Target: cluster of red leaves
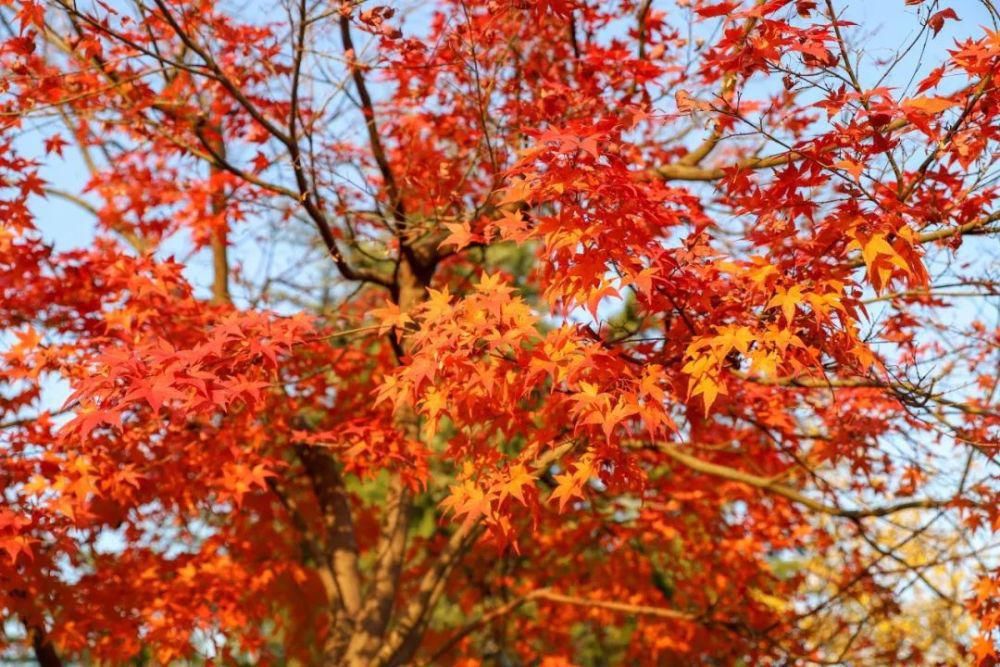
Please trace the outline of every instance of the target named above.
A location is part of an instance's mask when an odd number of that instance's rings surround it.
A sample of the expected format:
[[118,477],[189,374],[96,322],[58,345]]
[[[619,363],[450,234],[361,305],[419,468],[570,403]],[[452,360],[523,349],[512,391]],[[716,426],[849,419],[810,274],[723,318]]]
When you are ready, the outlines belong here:
[[[58,41],[40,2],[0,2],[18,32],[0,46],[0,64],[10,73],[0,105],[0,325],[9,339],[0,363],[5,379],[0,401],[0,608],[40,640],[68,654],[122,663],[147,650],[164,665],[214,643],[221,660],[314,660],[354,623],[320,553],[346,531],[364,569],[392,572],[369,588],[403,619],[418,604],[413,648],[456,661],[477,655],[470,632],[429,622],[442,596],[465,616],[503,611],[514,629],[497,630],[521,660],[572,661],[571,628],[631,625],[620,658],[629,663],[828,659],[831,649],[813,643],[794,607],[806,575],[776,572],[790,554],[823,554],[839,539],[818,513],[857,525],[908,498],[956,495],[906,508],[943,509],[968,531],[1000,528],[995,479],[928,480],[941,454],[995,461],[996,410],[996,331],[979,322],[955,332],[943,319],[927,256],[949,257],[967,233],[989,227],[998,189],[986,177],[999,141],[998,32],[960,42],[912,94],[855,83],[841,33],[851,27],[808,1],[679,2],[692,21],[721,21],[721,32],[684,67],[689,42],[683,23],[644,2],[441,2],[421,39],[406,36],[394,9],[340,4],[320,14],[369,34],[379,68],[366,67],[352,47],[343,55],[345,80],[381,74],[386,103],[364,108],[364,139],[342,137],[322,96],[299,96],[300,68],[282,27],[234,17],[212,0],[178,2],[175,15],[154,2],[144,20],[102,5],[95,14],[75,14]],[[304,211],[313,216],[343,278],[368,282],[338,309],[289,315],[293,298],[272,309],[199,295],[165,245],[183,235],[194,249],[225,247],[227,231],[264,218],[284,224]],[[84,248],[57,250],[36,230],[28,200],[47,191],[35,162],[20,155],[14,139],[26,117],[68,108],[73,142],[47,133],[42,144],[50,157],[102,147],[115,160],[93,169],[81,195],[97,222],[97,238]],[[900,374],[949,352],[917,335],[926,329],[964,340],[944,374],[976,383],[972,395],[953,400]],[[837,595],[868,596],[878,615],[891,616],[900,592],[872,574],[864,552],[846,549]],[[966,605],[980,624],[972,655],[989,665],[998,619],[995,573],[984,572]],[[383,568],[393,507],[416,496],[409,515],[431,518],[397,549],[406,562]],[[933,443],[921,462],[887,455],[888,445],[913,438]],[[894,303],[879,332],[888,352],[869,336],[872,298]],[[844,62],[848,72],[809,97],[800,88]],[[354,515],[350,526],[330,507],[331,479]],[[946,8],[925,18],[934,35],[956,14]],[[210,36],[211,58],[183,39],[179,34]],[[356,166],[365,182],[356,188],[337,169]],[[61,410],[50,403],[59,382],[71,389]],[[774,155],[738,140],[747,127]],[[779,81],[774,91],[754,94],[749,81]],[[899,164],[895,156],[917,147],[926,158]],[[885,661],[913,659],[906,647],[892,647]],[[682,140],[694,127],[708,135],[701,146]],[[386,499],[384,479],[401,480],[397,497]],[[456,536],[471,536],[461,555],[449,550]],[[832,471],[847,478],[839,489],[822,477]]]

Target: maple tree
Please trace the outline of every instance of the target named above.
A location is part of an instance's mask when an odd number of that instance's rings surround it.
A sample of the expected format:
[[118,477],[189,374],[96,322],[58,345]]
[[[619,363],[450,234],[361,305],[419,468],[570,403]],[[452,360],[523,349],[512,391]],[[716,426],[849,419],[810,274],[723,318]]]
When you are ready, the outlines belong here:
[[[996,236],[1000,228],[1000,13],[991,2],[886,1],[879,12],[911,29],[905,41],[874,53],[844,0],[449,0],[396,7],[338,0],[229,3],[218,0],[1,0],[0,150],[0,384],[0,589],[5,655],[31,654],[41,664],[660,664],[997,664],[1000,600],[997,566],[1000,342]],[[63,202],[64,220],[37,213],[41,200]],[[968,26],[971,4],[984,20]]]

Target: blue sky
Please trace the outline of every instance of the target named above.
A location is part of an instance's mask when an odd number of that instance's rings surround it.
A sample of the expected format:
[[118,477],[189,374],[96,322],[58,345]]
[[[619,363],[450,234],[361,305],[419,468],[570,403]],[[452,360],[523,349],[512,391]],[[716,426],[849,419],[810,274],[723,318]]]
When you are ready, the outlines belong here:
[[[904,5],[904,0],[869,0],[865,2],[853,0],[848,2],[837,2],[837,6],[845,8],[845,18],[858,24],[859,30],[868,35],[860,45],[870,57],[889,57],[914,37],[917,27],[913,17],[919,8]],[[31,202],[37,225],[44,237],[61,250],[86,245],[93,238],[94,224],[90,216],[75,205],[57,197],[36,198]],[[941,5],[954,8],[961,21],[947,21],[939,36],[928,42],[925,50],[915,49],[912,56],[897,69],[908,78],[918,60],[924,64],[920,69],[925,73],[947,56],[946,51],[956,40],[980,34],[983,27],[991,25],[989,15],[980,0],[954,0]],[[78,153],[70,148],[62,159],[54,155],[44,156],[40,139],[51,129],[49,120],[38,126],[28,125],[18,142],[19,148],[29,154],[38,156],[43,163],[42,174],[54,188],[75,193],[81,193],[88,176]],[[188,275],[194,284],[205,288],[211,280],[207,258],[195,256],[190,263]],[[246,263],[248,272],[255,270],[264,257],[244,242],[242,249],[232,254]],[[420,22],[427,20],[425,11],[410,12],[406,33],[421,32]],[[862,63],[859,74],[863,82],[872,83],[882,75],[881,69]],[[187,255],[183,239],[169,245],[163,252]],[[907,82],[891,76],[886,84],[900,87]],[[670,8],[674,2],[654,2],[653,7]],[[924,7],[933,4],[933,0],[926,0]]]

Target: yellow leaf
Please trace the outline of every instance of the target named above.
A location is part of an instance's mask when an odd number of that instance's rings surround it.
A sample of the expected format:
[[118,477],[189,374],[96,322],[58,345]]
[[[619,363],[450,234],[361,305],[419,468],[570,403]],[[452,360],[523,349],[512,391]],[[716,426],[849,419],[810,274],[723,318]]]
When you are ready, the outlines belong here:
[[863,170],[863,165],[857,162],[850,160],[844,159],[835,163],[834,166],[841,168],[851,174],[855,180],[859,180]]
[[504,189],[502,197],[498,203],[500,207],[510,204],[518,204],[528,199],[532,192],[532,185],[525,179],[515,179],[508,187]]
[[891,257],[896,256],[896,252],[887,241],[884,234],[878,233],[873,235],[863,247],[863,256],[866,263],[870,269],[878,255],[887,255]]
[[776,375],[778,359],[777,355],[773,353],[760,351],[751,355],[751,370],[756,374],[763,377],[770,377]]
[[749,593],[750,597],[776,611],[782,612],[787,610],[789,606],[787,601],[778,597],[766,593],[755,588],[750,588]]
[[718,382],[713,378],[707,375],[700,378],[690,393],[694,396],[702,395],[704,403],[706,417],[719,394],[728,394],[725,385]]
[[514,498],[523,504],[525,503],[524,491],[524,487],[531,485],[534,481],[534,477],[523,464],[516,464],[510,468],[509,479],[500,486],[500,500],[502,501],[509,496]]
[[469,222],[466,221],[457,223],[445,223],[445,227],[449,230],[449,235],[439,245],[439,247],[454,246],[455,251],[459,251],[480,239],[473,234]]
[[373,309],[371,313],[379,323],[379,334],[381,335],[386,333],[391,329],[395,327],[401,328],[413,321],[408,314],[402,312],[397,304],[387,301],[385,307]]
[[796,285],[789,289],[779,288],[777,294],[768,302],[767,307],[769,309],[777,307],[781,307],[786,322],[791,322],[794,316],[797,305],[803,300],[803,293],[800,286]]
[[559,501],[559,512],[563,511],[567,503],[574,498],[584,498],[583,486],[592,477],[594,461],[592,454],[586,453],[572,465],[572,470],[555,476],[556,486],[550,497],[550,501]]
[[916,97],[902,103],[904,107],[915,109],[930,114],[939,113],[947,109],[957,105],[957,102],[939,97]]
[[[763,264],[751,271],[750,276],[755,285],[759,286],[766,281],[769,277],[778,273],[777,268],[771,264]],[[753,258],[756,260],[759,258]]]
[[731,349],[735,348],[741,353],[745,355],[749,352],[749,346],[755,339],[754,333],[747,327],[731,325],[720,329],[720,334],[716,339],[720,348],[719,356],[724,356],[729,353]]
[[426,315],[426,319],[432,321],[440,319],[451,312],[450,302],[451,296],[448,286],[444,286],[440,291],[433,289],[427,289],[428,298],[424,305]]

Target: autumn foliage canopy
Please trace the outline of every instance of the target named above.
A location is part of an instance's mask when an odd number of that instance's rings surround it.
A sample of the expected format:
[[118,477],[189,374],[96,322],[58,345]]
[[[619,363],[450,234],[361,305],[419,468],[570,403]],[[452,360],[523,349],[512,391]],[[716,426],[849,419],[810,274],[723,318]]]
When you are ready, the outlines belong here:
[[[998,231],[1000,226],[1000,14],[988,0],[728,0],[447,0],[390,5],[333,0],[0,0],[0,618],[0,655],[60,664],[517,665],[996,664],[1000,603]],[[857,19],[864,3],[884,30]]]

